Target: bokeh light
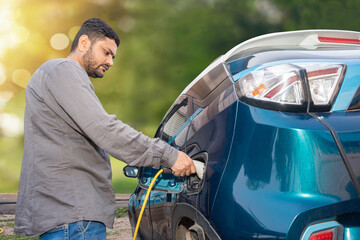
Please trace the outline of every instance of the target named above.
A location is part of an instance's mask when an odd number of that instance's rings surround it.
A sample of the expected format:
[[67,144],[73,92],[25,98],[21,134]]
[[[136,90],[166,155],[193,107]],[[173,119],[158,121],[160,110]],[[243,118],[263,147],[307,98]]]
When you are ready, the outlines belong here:
[[51,47],[55,49],[56,50],[63,50],[68,47],[68,46],[70,42],[69,37],[62,33],[56,33],[51,37],[50,42]]
[[17,85],[23,88],[26,88],[26,86],[31,77],[31,73],[28,70],[24,69],[16,69],[12,74],[12,81]]
[[123,31],[125,32],[129,32],[135,25],[136,22],[134,18],[129,16],[124,16],[122,17],[121,17],[117,24],[118,28]]
[[73,41],[76,35],[80,28],[80,26],[75,26],[73,27],[69,30],[69,31],[68,35],[71,41]]
[[2,135],[7,137],[11,137],[16,136],[23,133],[23,122],[20,118],[13,114],[2,113],[1,115],[0,113],[0,130]]
[[87,0],[90,2],[97,5],[104,5],[108,4],[113,0]]
[[6,105],[9,100],[14,97],[14,93],[10,91],[3,91],[1,92],[0,93],[0,113],[2,112]]
[[14,98],[14,93],[10,91],[4,91],[0,92],[0,102],[4,102],[2,103],[9,101],[13,96]]
[[4,64],[3,66],[0,62],[0,85],[4,84],[6,80],[6,76],[5,69]]

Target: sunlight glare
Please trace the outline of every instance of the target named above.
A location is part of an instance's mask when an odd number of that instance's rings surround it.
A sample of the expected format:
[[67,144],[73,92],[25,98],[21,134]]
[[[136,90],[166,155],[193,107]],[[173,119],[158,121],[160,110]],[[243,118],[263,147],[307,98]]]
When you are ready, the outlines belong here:
[[14,19],[20,15],[21,15],[21,11],[17,10],[13,11],[11,7],[9,2],[0,2],[0,58],[4,55],[7,49],[16,47],[19,44],[27,40],[29,34],[28,30],[24,27],[16,24]]
[[16,38],[18,42],[18,43],[22,43],[24,42],[28,39],[29,35],[29,31],[24,27],[20,26],[16,26],[14,29],[14,31]]

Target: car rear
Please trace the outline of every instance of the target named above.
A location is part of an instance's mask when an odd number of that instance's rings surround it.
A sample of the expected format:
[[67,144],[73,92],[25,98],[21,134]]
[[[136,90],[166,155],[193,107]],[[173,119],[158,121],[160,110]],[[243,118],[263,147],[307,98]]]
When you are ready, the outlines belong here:
[[276,34],[259,37],[236,47],[223,57],[227,68],[234,82],[235,90],[239,99],[233,146],[211,210],[211,218],[224,239],[290,239],[313,240],[317,239],[334,240],[360,239],[360,120],[360,67],[359,33],[345,31],[313,30]]

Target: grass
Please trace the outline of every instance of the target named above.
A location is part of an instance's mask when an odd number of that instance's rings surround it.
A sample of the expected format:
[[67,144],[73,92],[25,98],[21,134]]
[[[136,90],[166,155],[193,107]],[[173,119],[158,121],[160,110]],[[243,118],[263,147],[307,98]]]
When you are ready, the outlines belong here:
[[120,218],[128,216],[128,211],[127,207],[118,207],[117,209],[116,207],[115,214],[115,218]]
[[[0,234],[0,240],[11,240],[15,239],[26,240],[34,240],[39,239],[38,237],[34,238],[26,237],[27,236],[15,235],[8,235]],[[5,220],[0,220],[0,222],[4,222],[7,224],[0,224],[0,228],[7,227],[14,227],[14,219],[9,219]]]
[[0,223],[10,222],[14,222],[16,220],[14,219],[0,219]]
[[[1,235],[0,233],[0,240],[11,240],[15,239],[26,240],[35,240],[39,239],[38,237],[34,238],[26,237],[27,236],[15,235],[6,235],[2,233]],[[2,219],[4,220],[0,220],[0,228],[8,227],[13,228],[14,226],[14,220],[16,219]]]
[[21,240],[35,240],[39,239],[38,237],[34,238],[26,237],[27,236],[13,235],[0,235],[0,240],[15,240],[13,239],[18,240],[16,239]]

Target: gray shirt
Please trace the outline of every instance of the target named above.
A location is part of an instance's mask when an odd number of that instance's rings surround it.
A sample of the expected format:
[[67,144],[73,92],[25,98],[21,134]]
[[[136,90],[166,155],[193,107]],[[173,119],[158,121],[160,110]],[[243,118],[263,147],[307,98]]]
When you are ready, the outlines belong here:
[[54,59],[43,64],[34,74],[28,84],[26,92],[26,103],[24,129],[24,150],[16,209],[15,234],[37,236],[59,225],[82,220],[100,221],[108,227],[112,228],[114,218],[115,202],[114,192],[111,181],[112,175],[108,153],[130,165],[159,167],[160,164],[170,168],[175,163],[177,156],[177,150],[171,147],[159,139],[152,139],[135,130],[106,112],[95,94],[93,86],[86,72],[77,61],[69,59]]

